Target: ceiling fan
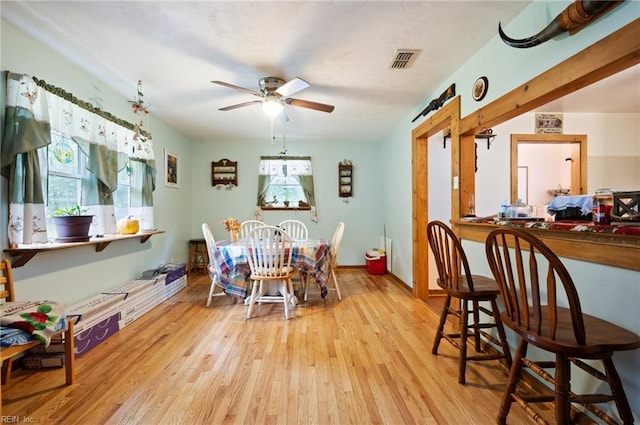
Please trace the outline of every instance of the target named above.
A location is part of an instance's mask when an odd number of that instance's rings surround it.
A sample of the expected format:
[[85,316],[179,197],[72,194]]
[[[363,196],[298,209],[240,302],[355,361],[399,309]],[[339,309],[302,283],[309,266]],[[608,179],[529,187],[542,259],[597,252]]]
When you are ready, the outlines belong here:
[[279,116],[285,121],[289,120],[283,112],[284,104],[330,113],[334,110],[334,106],[326,104],[288,97],[310,86],[308,82],[299,78],[295,78],[287,82],[280,78],[276,77],[264,77],[259,80],[258,84],[260,92],[221,81],[210,81],[213,83],[252,94],[263,99],[250,101],[224,107],[218,109],[221,111],[226,111],[248,106],[254,104],[261,103],[265,112],[272,117]]

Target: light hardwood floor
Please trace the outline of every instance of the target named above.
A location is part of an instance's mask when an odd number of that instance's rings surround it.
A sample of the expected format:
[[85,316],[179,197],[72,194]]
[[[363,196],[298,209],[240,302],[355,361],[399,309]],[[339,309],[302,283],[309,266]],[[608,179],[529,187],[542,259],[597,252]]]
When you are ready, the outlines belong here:
[[[442,343],[438,357],[430,354],[438,313],[423,301],[413,298],[408,290],[387,275],[371,276],[363,269],[338,269],[343,299],[339,301],[331,290],[325,303],[317,290],[311,292],[308,303],[299,305],[285,322],[281,305],[264,305],[253,319],[246,321],[246,306],[227,297],[215,298],[210,308],[204,307],[209,285],[208,278],[200,275],[191,277],[187,288],[77,359],[77,384],[64,387],[64,373],[62,369],[36,372],[15,371],[10,385],[3,387],[3,414],[36,424],[412,424],[494,424],[506,378],[506,370],[497,362],[470,363],[468,367],[466,387],[457,383],[457,357],[450,344]],[[520,409],[514,406],[509,417],[509,424],[530,423]]]

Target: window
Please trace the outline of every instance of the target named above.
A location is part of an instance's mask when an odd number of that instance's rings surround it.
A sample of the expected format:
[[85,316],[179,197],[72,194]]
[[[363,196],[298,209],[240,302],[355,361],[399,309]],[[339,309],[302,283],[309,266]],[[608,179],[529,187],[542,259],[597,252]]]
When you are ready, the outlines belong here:
[[[56,235],[56,229],[52,222],[51,216],[58,208],[66,208],[73,205],[84,205],[82,194],[82,187],[83,171],[86,167],[87,157],[72,138],[56,130],[51,131],[52,142],[47,149],[48,179],[45,195],[46,199],[47,233],[48,239],[54,239]],[[118,188],[113,194],[115,215],[116,220],[129,216],[130,194],[130,167],[128,162],[127,166],[118,173]]]
[[310,157],[261,157],[259,172],[259,181],[258,196],[259,206],[263,209],[310,209],[315,203],[313,199],[313,177]]

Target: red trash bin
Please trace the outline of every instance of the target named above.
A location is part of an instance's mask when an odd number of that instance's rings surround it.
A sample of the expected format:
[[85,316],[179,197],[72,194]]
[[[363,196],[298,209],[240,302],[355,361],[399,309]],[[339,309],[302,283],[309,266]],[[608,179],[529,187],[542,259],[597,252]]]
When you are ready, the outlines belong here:
[[376,250],[367,251],[365,255],[366,265],[368,273],[372,275],[378,275],[386,273],[386,257],[385,253],[375,249]]

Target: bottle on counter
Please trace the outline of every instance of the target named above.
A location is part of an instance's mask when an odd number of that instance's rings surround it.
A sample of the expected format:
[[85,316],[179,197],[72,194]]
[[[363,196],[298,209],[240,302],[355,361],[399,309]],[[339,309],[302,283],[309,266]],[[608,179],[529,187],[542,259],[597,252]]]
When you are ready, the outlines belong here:
[[507,217],[507,213],[508,205],[506,200],[504,200],[499,209],[498,213],[498,217],[499,219],[503,219]]
[[611,223],[611,218],[610,214],[613,207],[613,189],[600,189],[595,192],[593,199],[592,219],[595,224],[607,225]]

